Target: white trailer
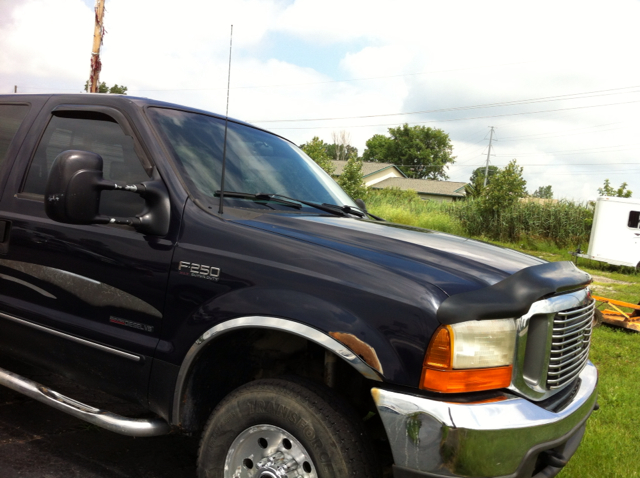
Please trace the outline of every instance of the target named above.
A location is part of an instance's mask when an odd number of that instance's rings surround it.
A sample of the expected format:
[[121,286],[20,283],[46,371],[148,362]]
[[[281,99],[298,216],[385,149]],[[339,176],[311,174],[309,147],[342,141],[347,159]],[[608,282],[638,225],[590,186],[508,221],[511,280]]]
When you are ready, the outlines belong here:
[[578,254],[579,257],[605,262],[616,265],[622,265],[634,267],[640,266],[640,200],[631,198],[601,197],[597,199],[588,250],[586,254]]

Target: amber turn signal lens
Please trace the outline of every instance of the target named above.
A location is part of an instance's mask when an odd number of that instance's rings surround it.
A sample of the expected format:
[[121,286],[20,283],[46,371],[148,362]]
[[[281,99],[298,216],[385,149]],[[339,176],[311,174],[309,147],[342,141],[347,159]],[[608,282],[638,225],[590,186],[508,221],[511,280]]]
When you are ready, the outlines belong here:
[[453,348],[452,339],[453,335],[450,330],[449,326],[440,326],[436,331],[430,343],[423,363],[423,367],[427,367],[446,370],[451,369],[452,363],[452,352]]
[[505,388],[511,384],[512,366],[508,366],[480,369],[456,370],[436,370],[424,367],[423,370],[420,387],[425,390],[448,393],[459,393],[477,391],[481,391]]

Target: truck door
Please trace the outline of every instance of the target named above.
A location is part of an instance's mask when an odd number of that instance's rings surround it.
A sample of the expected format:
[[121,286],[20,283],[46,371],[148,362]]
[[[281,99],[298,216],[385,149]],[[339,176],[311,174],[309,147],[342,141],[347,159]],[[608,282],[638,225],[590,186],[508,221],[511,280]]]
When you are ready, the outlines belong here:
[[[6,224],[7,231],[0,255],[0,349],[9,350],[11,354],[71,377],[85,384],[101,388],[123,397],[145,403],[152,356],[159,341],[165,290],[174,242],[163,238],[146,237],[127,226],[107,225],[69,225],[52,221],[45,215],[43,198],[48,174],[54,159],[61,152],[69,149],[92,151],[103,156],[105,178],[133,183],[148,180],[152,174],[156,175],[127,119],[119,110],[105,106],[60,105],[48,108],[37,140],[20,152],[0,202],[0,224]],[[110,191],[101,195],[101,213],[121,217],[134,215],[142,210],[143,200],[136,194]]]

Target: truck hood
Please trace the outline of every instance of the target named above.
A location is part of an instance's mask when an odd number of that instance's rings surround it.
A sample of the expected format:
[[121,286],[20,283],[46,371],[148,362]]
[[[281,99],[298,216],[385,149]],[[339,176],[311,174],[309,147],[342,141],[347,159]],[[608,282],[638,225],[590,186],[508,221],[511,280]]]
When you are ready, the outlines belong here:
[[508,249],[477,241],[438,232],[391,223],[341,217],[283,215],[279,214],[264,214],[254,219],[237,221],[248,226],[332,249],[360,260],[373,262],[396,274],[408,276],[419,282],[427,282],[438,287],[449,296],[490,286],[525,268],[542,264],[546,261]]

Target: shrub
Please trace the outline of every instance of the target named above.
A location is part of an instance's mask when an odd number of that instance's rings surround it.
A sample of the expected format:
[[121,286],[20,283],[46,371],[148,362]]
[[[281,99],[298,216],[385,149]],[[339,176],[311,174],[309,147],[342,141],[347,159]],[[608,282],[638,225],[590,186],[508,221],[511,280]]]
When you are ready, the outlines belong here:
[[483,237],[493,240],[512,243],[521,242],[550,241],[561,247],[583,245],[588,243],[594,209],[586,205],[567,201],[560,201],[552,203],[516,202],[510,206],[496,211],[486,208],[481,200],[468,199],[464,201],[450,202],[422,201],[415,192],[396,189],[370,190],[367,194],[366,200],[369,208],[373,213],[391,221],[473,237]]

